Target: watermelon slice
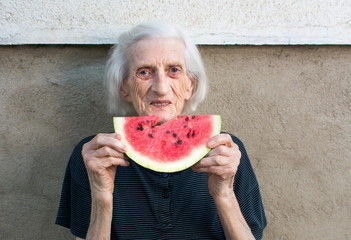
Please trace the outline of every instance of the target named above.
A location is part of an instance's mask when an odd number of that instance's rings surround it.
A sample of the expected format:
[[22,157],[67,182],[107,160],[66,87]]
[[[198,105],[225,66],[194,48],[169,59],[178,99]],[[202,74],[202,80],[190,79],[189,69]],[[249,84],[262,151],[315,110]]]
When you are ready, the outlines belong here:
[[114,124],[115,132],[121,135],[121,142],[126,145],[127,149],[126,154],[133,160],[141,166],[160,172],[174,172],[183,170],[193,165],[205,156],[210,150],[207,146],[207,142],[211,137],[220,133],[221,125],[221,117],[218,115],[194,115],[190,116],[179,116],[177,119],[158,125],[158,117],[153,116],[131,117],[114,117]]

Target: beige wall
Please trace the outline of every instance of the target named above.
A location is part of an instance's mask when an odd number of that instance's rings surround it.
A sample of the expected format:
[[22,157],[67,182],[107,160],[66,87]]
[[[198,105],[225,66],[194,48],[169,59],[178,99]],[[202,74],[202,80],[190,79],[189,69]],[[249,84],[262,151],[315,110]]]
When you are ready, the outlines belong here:
[[[236,134],[245,144],[260,183],[268,221],[264,239],[331,239],[338,240],[351,239],[351,149],[351,102],[350,98],[351,80],[351,46],[201,46],[211,83],[208,97],[197,113],[222,114],[224,129]],[[0,46],[0,53],[0,155],[0,239],[66,239],[69,234],[66,229],[54,225],[64,170],[73,147],[80,139],[94,133],[112,131],[111,117],[106,113],[101,84],[101,79],[108,46],[47,46]]]

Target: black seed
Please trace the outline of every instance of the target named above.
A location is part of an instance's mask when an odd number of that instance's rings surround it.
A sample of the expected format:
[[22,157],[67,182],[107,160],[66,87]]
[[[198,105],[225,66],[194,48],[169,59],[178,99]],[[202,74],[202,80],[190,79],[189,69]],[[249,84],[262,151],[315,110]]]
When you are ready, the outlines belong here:
[[177,137],[177,134],[173,133],[172,135],[173,137]]
[[136,129],[140,131],[144,130],[143,129],[143,126],[140,124],[139,123]]
[[148,134],[148,137],[153,138],[153,135],[152,134]]
[[183,128],[187,128],[187,125],[183,125]]
[[169,134],[171,132],[168,130],[167,129],[166,134]]
[[146,123],[150,123],[150,121],[148,120],[146,120]]
[[186,116],[185,121],[189,121],[189,117],[187,117]]
[[190,118],[194,119],[195,117],[195,115],[194,115]]
[[186,135],[188,138],[196,136],[195,135],[195,131],[191,129],[190,129]]
[[182,144],[182,140],[178,140],[175,144],[177,147],[177,145],[181,145]]
[[155,128],[154,124],[152,127],[151,125],[151,128]]

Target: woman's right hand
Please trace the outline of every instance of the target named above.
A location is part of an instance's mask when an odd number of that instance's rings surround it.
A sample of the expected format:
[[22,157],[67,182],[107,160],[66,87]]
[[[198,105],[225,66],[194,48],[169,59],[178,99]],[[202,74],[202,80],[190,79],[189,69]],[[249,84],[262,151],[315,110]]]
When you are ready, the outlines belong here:
[[121,142],[121,136],[115,132],[111,134],[99,134],[94,137],[91,141],[83,145],[82,152],[83,159],[87,170],[92,194],[97,195],[101,194],[104,195],[104,193],[112,194],[114,189],[114,182],[116,171],[117,166],[129,166],[126,155],[124,154],[126,150],[124,145]]

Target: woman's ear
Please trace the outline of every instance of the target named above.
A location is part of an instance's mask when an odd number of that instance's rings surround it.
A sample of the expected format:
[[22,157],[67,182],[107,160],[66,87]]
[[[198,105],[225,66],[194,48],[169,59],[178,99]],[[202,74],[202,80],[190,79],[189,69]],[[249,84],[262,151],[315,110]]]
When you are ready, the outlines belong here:
[[132,100],[130,96],[130,92],[129,87],[126,80],[124,80],[120,89],[120,92],[124,100],[128,102],[132,102]]
[[195,84],[195,80],[192,78],[188,78],[186,81],[185,87],[186,85],[185,93],[184,98],[185,96],[185,100],[189,100],[191,98],[193,91],[192,93]]

